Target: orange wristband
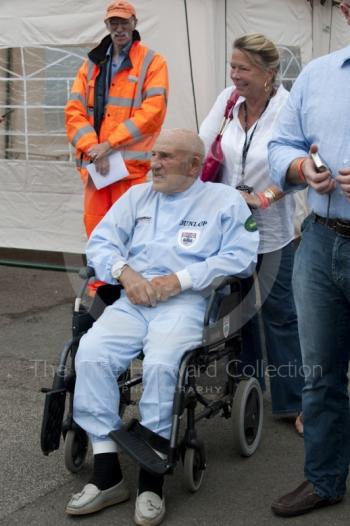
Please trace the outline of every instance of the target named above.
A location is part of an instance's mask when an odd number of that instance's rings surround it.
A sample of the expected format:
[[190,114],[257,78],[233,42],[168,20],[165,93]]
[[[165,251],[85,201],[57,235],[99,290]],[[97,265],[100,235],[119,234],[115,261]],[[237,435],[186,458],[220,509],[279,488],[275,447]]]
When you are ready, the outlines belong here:
[[303,164],[306,160],[308,158],[304,157],[306,158],[302,158],[297,161],[297,172],[298,176],[301,181],[301,182],[306,183],[307,181],[302,169]]

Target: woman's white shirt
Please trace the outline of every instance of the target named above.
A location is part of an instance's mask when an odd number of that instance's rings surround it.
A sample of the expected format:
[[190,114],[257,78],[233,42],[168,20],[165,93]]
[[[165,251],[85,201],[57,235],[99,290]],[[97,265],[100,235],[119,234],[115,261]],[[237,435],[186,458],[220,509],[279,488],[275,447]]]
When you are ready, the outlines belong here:
[[[233,118],[227,127],[222,138],[222,147],[225,159],[222,182],[231,186],[235,187],[239,184],[246,184],[253,187],[254,192],[263,191],[274,183],[270,178],[267,151],[267,144],[271,138],[275,122],[289,95],[288,91],[281,84],[276,93],[271,99],[265,111],[259,120],[256,128],[247,154],[244,179],[242,181],[242,152],[245,140],[245,132],[239,120],[238,115],[239,108],[245,99],[243,96],[239,98],[233,110]],[[294,228],[293,219],[295,207],[294,197],[290,194],[285,196],[280,200],[274,203],[268,209],[257,209],[252,211],[257,222],[260,234],[259,253],[267,253],[280,249],[289,243],[294,237]],[[227,101],[235,87],[231,86],[222,91],[200,128],[200,135],[208,151],[220,128],[223,118]],[[248,141],[254,129],[255,123],[248,131]]]

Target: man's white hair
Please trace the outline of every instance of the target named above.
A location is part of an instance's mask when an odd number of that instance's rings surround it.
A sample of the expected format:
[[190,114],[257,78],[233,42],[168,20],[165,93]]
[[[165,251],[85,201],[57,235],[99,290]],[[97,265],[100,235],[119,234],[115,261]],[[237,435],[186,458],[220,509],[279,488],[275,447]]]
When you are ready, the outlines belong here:
[[169,141],[175,149],[183,151],[193,155],[197,155],[203,160],[205,153],[205,149],[204,144],[202,140],[197,133],[187,129],[174,128],[172,129],[163,129],[157,139],[155,145],[155,149],[161,148],[161,144],[165,141],[169,145]]

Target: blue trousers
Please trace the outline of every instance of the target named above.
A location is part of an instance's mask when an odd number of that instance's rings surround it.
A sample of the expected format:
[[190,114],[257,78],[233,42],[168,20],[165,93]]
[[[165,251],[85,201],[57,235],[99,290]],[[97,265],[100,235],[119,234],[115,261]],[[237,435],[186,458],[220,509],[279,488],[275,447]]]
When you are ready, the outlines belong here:
[[[259,255],[257,267],[258,283],[262,305],[262,318],[264,326],[267,360],[268,365],[266,370],[270,383],[273,414],[280,416],[301,411],[301,394],[304,383],[301,353],[299,341],[297,318],[292,289],[292,277],[294,257],[294,248],[292,242],[281,249],[273,252]],[[242,330],[243,346],[241,367],[244,374],[257,376],[263,388],[265,388],[261,341],[258,316],[255,312],[255,296],[252,282],[248,280],[244,284],[244,288],[247,295],[243,308],[246,322]]]
[[95,450],[95,446],[105,441],[110,442],[108,434],[111,430],[118,429],[121,423],[118,413],[120,396],[117,379],[129,366],[131,362],[143,349],[143,390],[139,406],[143,425],[166,438],[170,436],[173,400],[180,360],[185,352],[200,345],[202,340],[203,320],[207,301],[198,294],[186,292],[157,305],[155,309],[131,304],[125,295],[111,306],[107,307],[102,315],[82,338],[76,357],[76,380],[73,412],[74,420],[87,432]]
[[293,283],[299,322],[299,329],[305,376],[305,386],[303,392],[304,429],[305,453],[305,477],[314,484],[316,492],[323,497],[333,498],[344,494],[350,459],[350,415],[348,389],[348,372],[350,352],[350,239],[339,236],[336,232],[325,226],[314,222],[314,216],[310,215],[304,222],[302,232],[302,240],[296,255]]

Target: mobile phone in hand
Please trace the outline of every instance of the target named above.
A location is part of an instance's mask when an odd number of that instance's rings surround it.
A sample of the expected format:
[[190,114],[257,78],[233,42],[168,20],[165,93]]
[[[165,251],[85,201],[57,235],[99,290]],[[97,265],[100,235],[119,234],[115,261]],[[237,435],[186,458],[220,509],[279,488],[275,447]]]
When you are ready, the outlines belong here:
[[328,167],[321,158],[317,151],[316,153],[310,153],[310,156],[313,161],[317,172],[321,173],[326,171],[330,171]]

